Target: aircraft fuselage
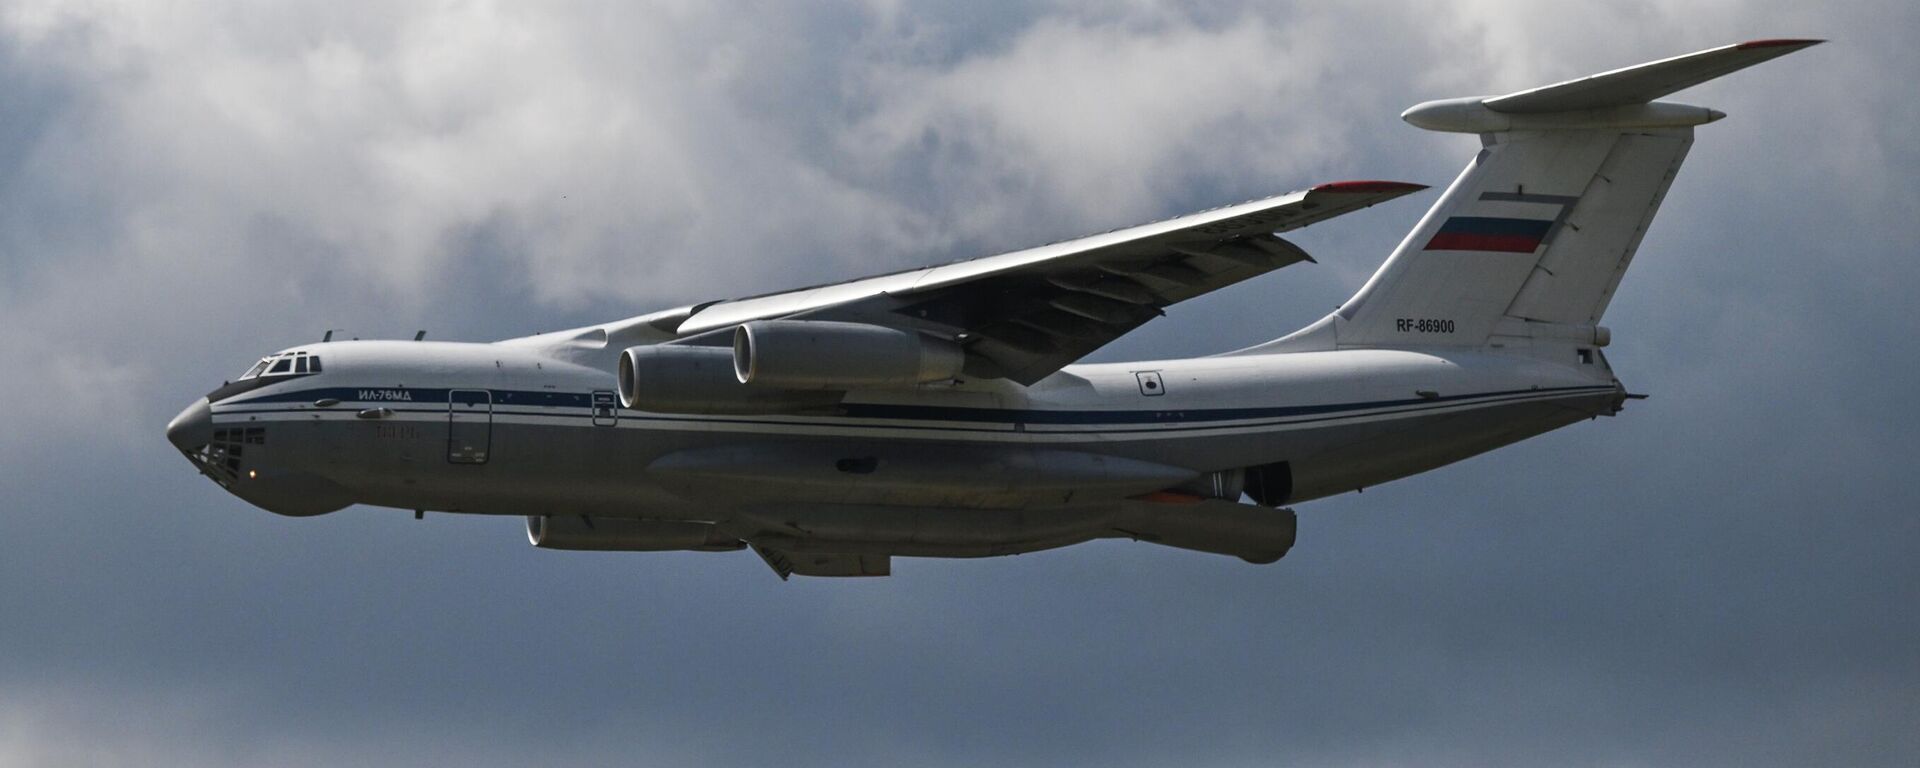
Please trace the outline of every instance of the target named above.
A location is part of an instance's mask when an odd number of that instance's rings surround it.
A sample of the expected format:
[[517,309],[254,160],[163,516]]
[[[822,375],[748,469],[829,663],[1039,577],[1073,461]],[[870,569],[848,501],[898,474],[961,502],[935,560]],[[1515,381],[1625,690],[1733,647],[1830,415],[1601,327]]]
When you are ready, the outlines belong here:
[[1603,360],[1562,348],[1507,353],[1483,350],[1339,350],[1071,366],[1029,388],[998,381],[964,381],[903,391],[859,393],[829,412],[803,415],[723,416],[648,413],[619,407],[612,370],[519,345],[353,340],[299,348],[326,363],[321,372],[289,376],[234,393],[232,384],[182,414],[168,434],[213,478],[250,503],[287,515],[319,514],[353,504],[457,513],[690,521],[716,524],[744,539],[779,539],[787,548],[954,556],[1011,554],[1112,535],[1115,504],[1162,492],[1239,499],[1246,467],[1266,467],[1272,505],[1324,497],[1410,475],[1618,408],[1623,393]]

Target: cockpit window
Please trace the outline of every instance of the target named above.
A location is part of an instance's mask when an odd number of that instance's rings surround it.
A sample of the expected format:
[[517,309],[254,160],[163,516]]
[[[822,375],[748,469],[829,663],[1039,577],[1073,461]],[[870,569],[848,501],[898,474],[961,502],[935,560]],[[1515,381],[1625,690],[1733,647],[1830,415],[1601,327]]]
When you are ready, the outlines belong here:
[[242,381],[265,377],[287,376],[322,372],[322,366],[319,356],[297,351],[270,356],[262,359],[236,380]]
[[218,402],[226,398],[300,377],[320,373],[323,369],[318,355],[311,355],[304,351],[293,351],[274,355],[261,359],[237,379],[224,384],[207,395],[211,401]]

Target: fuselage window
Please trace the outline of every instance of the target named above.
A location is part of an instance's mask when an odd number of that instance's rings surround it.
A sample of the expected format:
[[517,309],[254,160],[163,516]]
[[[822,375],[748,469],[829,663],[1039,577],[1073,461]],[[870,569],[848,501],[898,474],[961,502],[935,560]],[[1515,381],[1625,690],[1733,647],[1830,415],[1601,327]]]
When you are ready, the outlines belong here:
[[268,372],[270,374],[283,374],[289,372],[293,362],[291,358],[283,357],[276,361]]

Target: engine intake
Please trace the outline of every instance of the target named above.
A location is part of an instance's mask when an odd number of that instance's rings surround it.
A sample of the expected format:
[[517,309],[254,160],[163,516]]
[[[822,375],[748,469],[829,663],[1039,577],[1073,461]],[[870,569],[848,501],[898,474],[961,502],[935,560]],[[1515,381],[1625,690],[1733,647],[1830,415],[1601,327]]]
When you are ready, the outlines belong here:
[[791,390],[838,390],[903,387],[955,378],[961,374],[965,356],[958,344],[909,330],[846,322],[775,320],[747,322],[736,329],[733,341],[733,371],[738,382],[757,388],[777,388]]

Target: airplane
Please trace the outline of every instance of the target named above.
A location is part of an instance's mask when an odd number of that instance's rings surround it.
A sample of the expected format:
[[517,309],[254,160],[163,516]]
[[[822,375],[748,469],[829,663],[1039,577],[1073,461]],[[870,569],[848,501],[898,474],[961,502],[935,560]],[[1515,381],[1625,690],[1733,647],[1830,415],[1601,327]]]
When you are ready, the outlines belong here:
[[1425,189],[1409,182],[1345,181],[999,255],[764,295],[691,304],[604,324],[489,343],[327,339],[273,353],[190,405],[167,425],[166,437],[200,472],[237,497],[278,515],[312,516],[359,504],[426,512],[524,516],[532,545],[552,550],[754,552],[780,576],[888,576],[894,557],[963,558],[1014,555],[1116,537],[1271,564],[1296,543],[1295,505],[1417,474],[1574,423],[1619,413],[1630,395],[1602,354],[1612,335],[1600,321],[1700,126],[1725,114],[1656,98],[1822,42],[1782,38],[1729,45],[1504,95],[1423,102],[1401,116],[1417,128],[1479,135],[1480,151],[1358,292],[1327,316],[1295,332],[1249,348],[1195,358],[1092,364],[1077,361],[1177,304],[1312,257],[1280,234]]

